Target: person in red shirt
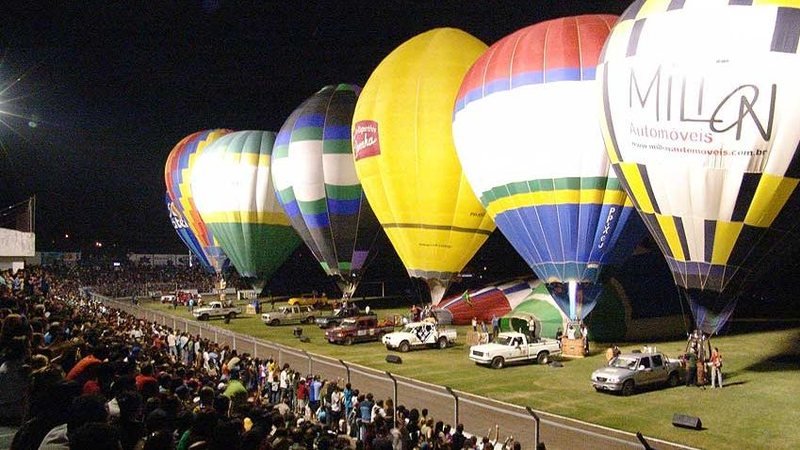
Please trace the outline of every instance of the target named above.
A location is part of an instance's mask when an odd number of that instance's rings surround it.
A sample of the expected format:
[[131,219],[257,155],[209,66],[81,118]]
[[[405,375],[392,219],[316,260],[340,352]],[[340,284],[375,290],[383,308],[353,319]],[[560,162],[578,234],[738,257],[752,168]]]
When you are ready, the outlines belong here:
[[154,368],[152,364],[145,364],[142,368],[140,372],[135,378],[136,389],[141,392],[147,383],[152,383],[157,384],[157,380],[154,376]]
[[307,403],[309,394],[308,387],[304,378],[301,378],[298,383],[297,392],[297,400],[296,409],[298,414],[305,414],[305,410]]
[[66,376],[66,380],[71,381],[76,381],[81,388],[84,383],[90,379],[94,375],[90,369],[93,369],[100,365],[107,357],[107,349],[104,347],[97,347],[91,351],[88,355],[80,360],[72,368]]

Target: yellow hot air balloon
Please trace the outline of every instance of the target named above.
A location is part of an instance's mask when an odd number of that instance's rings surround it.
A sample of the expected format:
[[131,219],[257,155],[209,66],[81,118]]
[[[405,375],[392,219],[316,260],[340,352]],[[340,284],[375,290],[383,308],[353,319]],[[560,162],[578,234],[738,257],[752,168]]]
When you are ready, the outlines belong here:
[[370,76],[357,103],[353,119],[353,143],[356,171],[371,206],[410,275],[425,279],[431,290],[432,303],[436,304],[441,299],[454,275],[464,267],[494,229],[494,224],[466,181],[454,147],[451,124],[453,107],[463,76],[488,46],[466,33],[457,29],[443,28],[428,31],[405,42],[387,56]]

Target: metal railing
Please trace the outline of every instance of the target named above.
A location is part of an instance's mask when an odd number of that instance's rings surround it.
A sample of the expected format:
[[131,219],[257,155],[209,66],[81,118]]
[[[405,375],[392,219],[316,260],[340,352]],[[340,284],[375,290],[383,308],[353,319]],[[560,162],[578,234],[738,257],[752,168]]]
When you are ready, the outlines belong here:
[[[212,340],[221,345],[226,345],[240,353],[249,353],[256,358],[274,358],[280,366],[286,363],[296,370],[330,379],[343,379],[364,394],[370,392],[378,399],[392,398],[396,406],[403,405],[407,408],[428,409],[429,415],[453,426],[461,422],[467,432],[484,437],[490,431],[493,437],[496,424],[500,424],[498,440],[502,442],[511,436],[526,449],[544,448],[543,442],[547,442],[547,448],[590,448],[621,449],[644,448],[635,434],[608,428],[535,410],[529,407],[518,406],[438,385],[432,384],[298,349],[224,329],[207,323],[189,320],[92,293],[94,299],[139,318]],[[682,445],[656,439],[647,438],[659,444],[659,448],[689,448]]]

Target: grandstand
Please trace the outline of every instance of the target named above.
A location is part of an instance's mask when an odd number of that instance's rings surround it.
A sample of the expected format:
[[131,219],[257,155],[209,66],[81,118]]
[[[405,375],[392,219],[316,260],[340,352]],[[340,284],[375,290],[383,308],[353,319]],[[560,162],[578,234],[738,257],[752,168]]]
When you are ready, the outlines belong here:
[[14,271],[24,267],[26,257],[33,257],[35,253],[35,196],[26,200],[7,207],[0,211],[0,270],[12,269]]

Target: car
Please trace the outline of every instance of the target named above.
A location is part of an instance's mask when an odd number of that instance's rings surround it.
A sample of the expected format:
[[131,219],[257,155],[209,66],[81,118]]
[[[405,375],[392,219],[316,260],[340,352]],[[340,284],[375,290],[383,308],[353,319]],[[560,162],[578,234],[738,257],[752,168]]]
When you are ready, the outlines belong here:
[[172,304],[172,302],[176,299],[176,295],[161,295],[160,300],[161,304]]
[[669,358],[664,354],[648,347],[645,352],[634,352],[621,354],[609,361],[608,365],[594,371],[591,376],[592,386],[599,392],[603,391],[618,392],[625,396],[629,396],[642,386],[657,386],[661,385],[673,387],[679,384],[684,374],[683,366],[680,360]]
[[220,301],[211,301],[207,307],[199,307],[193,309],[192,314],[196,319],[202,321],[217,317],[223,317],[227,320],[233,319],[238,315],[242,313],[241,308],[230,305],[225,305]]
[[469,358],[477,364],[490,366],[495,369],[500,369],[511,363],[535,361],[541,364],[548,364],[551,355],[561,354],[561,351],[558,340],[545,338],[530,340],[528,335],[518,332],[500,332],[494,342],[470,347]]
[[312,293],[310,294],[303,294],[298,297],[293,297],[288,300],[287,304],[291,306],[297,305],[300,306],[311,306],[320,307],[324,305],[328,305],[329,302],[326,294],[318,295]]
[[345,308],[339,308],[333,311],[333,313],[321,316],[316,318],[316,323],[322,330],[340,325],[344,319],[361,315],[366,315],[356,306],[355,305]]
[[412,322],[405,325],[402,330],[390,333],[384,335],[382,341],[388,350],[396,349],[402,352],[407,352],[413,348],[437,348],[444,349],[455,343],[457,336],[456,329],[441,327],[433,321],[421,321],[419,322]]
[[375,315],[367,315],[354,317],[344,319],[340,326],[326,330],[325,335],[329,343],[350,345],[357,342],[380,341],[383,335],[394,331],[394,323],[388,320],[383,320],[379,321]]
[[276,326],[284,324],[299,323],[314,323],[315,318],[318,313],[313,306],[288,305],[280,308],[276,311],[261,314],[261,320],[267,325],[272,326]]

